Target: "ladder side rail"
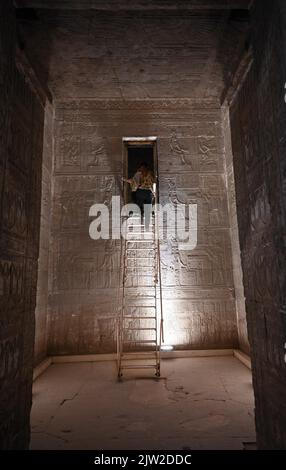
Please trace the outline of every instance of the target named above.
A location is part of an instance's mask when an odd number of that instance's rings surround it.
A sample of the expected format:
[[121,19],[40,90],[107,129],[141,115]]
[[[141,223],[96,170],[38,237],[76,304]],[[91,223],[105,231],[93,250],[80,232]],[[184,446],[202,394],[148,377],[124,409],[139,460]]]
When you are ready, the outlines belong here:
[[156,249],[156,272],[157,282],[159,285],[160,315],[159,342],[158,353],[158,362],[160,366],[161,347],[164,342],[164,317],[163,312],[162,289],[162,285],[161,264],[160,241],[159,225],[158,220],[158,193],[159,195],[158,186],[158,182],[157,184],[155,196],[155,237],[157,238]]
[[161,265],[160,246],[160,242],[158,238],[158,264],[159,270],[158,268],[159,274],[159,279],[160,299],[160,311],[161,315],[160,322],[160,350],[161,348],[162,343],[164,343],[164,319],[163,310],[162,291],[162,284]]
[[[160,374],[160,354],[159,345],[160,341],[158,335],[158,306],[157,308],[158,300],[158,268],[158,256],[157,252],[156,235],[156,228],[155,226],[154,234],[154,255],[155,259],[154,268],[154,275],[155,297],[155,318],[156,316],[155,323],[156,329],[155,333],[156,337],[156,352],[155,350],[156,358],[156,375],[159,376]],[[155,219],[155,224],[156,226],[156,217]]]
[[155,209],[155,228],[157,240],[157,273],[159,286],[160,308],[160,350],[161,348],[161,344],[164,343],[164,316],[163,312],[162,291],[162,284],[161,263],[160,242],[160,237],[158,219],[158,190],[156,187],[156,193],[155,202],[156,200]]
[[119,377],[121,374],[121,366],[123,350],[123,326],[124,322],[125,300],[125,292],[126,270],[126,240],[124,240],[123,244],[124,248],[123,259],[123,266],[122,273],[123,271],[122,286],[122,293],[121,310],[119,324],[119,360],[118,371]]
[[121,377],[121,369],[123,350],[123,333],[124,335],[123,328],[124,321],[125,301],[125,283],[127,274],[126,272],[127,262],[126,264],[127,254],[127,245],[126,241],[127,237],[126,238],[128,227],[127,222],[125,228],[126,230],[124,238],[121,232],[121,238],[122,254],[121,252],[122,277],[121,282],[122,294],[120,306],[120,312],[118,324],[118,341],[117,348],[118,354],[117,358],[118,362],[118,376]]
[[122,235],[120,232],[120,266],[119,275],[118,300],[117,308],[116,329],[116,337],[117,349],[116,353],[117,357],[117,366],[118,374],[119,376],[120,368],[120,329],[122,313],[123,297],[123,288],[124,270],[122,260],[123,262],[124,256],[124,244]]

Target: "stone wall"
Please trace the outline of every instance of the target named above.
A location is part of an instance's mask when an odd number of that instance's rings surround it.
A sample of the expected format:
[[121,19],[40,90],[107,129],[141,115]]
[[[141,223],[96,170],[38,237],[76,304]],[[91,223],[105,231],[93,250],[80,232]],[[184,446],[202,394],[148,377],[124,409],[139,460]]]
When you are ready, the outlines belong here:
[[229,109],[227,107],[222,109],[223,130],[224,134],[225,156],[226,165],[225,170],[227,186],[227,191],[229,212],[231,236],[233,270],[233,274],[235,291],[235,297],[237,320],[237,325],[239,345],[240,349],[247,354],[250,354],[247,326],[245,303],[245,298],[243,282],[243,277],[241,263],[241,253],[239,241],[238,223],[237,216],[236,198],[234,178],[233,160],[230,125],[229,120]]
[[89,209],[93,202],[110,202],[111,196],[120,194],[122,170],[122,137],[157,135],[158,141],[160,192],[161,203],[198,203],[198,247],[192,252],[178,250],[177,240],[173,239],[162,246],[163,287],[166,343],[172,344],[177,348],[229,348],[237,345],[237,337],[228,208],[224,172],[224,152],[220,109],[211,101],[199,103],[191,100],[162,100],[130,101],[110,100],[86,100],[57,103],[55,133],[55,165],[52,237],[52,264],[49,315],[50,326],[48,350],[50,354],[101,353],[115,351],[115,320],[118,304],[118,286],[120,270],[119,244],[114,241],[94,241],[89,238]]
[[52,181],[53,159],[53,108],[48,104],[45,110],[44,137],[43,146],[42,177],[41,213],[40,228],[40,244],[38,270],[37,297],[35,316],[36,321],[35,328],[35,340],[34,363],[36,366],[47,357],[47,332],[48,292],[49,251],[51,225],[51,201]]
[[286,448],[286,409],[285,402],[286,376],[285,353],[286,331],[286,315],[285,234],[286,224],[285,173],[286,111],[284,98],[285,92],[285,45],[282,40],[281,28],[285,30],[285,23],[281,23],[282,17],[278,8],[279,2],[256,2],[252,15],[252,38],[254,63],[230,110],[239,232],[246,303],[247,320],[253,368],[253,378],[256,406],[256,420],[258,444],[260,448]]
[[0,150],[1,154],[0,165],[0,223],[1,227],[0,238],[0,308],[1,312],[0,323],[0,449],[16,449],[28,447],[29,439],[29,418],[31,403],[31,394],[33,366],[34,332],[34,315],[36,294],[40,203],[43,118],[43,110],[36,97],[15,64],[15,28],[12,2],[8,1],[0,3]]

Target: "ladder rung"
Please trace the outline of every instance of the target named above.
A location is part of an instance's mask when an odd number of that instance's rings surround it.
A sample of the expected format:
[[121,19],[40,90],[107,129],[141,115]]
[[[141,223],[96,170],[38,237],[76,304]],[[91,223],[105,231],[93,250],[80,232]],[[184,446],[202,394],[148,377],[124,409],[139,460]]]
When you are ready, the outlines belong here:
[[154,269],[157,267],[154,265],[147,265],[141,266],[135,265],[135,266],[133,265],[131,266],[127,264],[126,267],[126,269],[133,269],[135,270],[141,268],[141,269],[145,269],[150,268],[150,269]]
[[123,343],[129,343],[127,344],[134,343],[152,343],[157,344],[157,340],[151,339],[153,340],[137,340],[131,339],[133,340],[123,340]]
[[[149,295],[147,296],[148,295],[144,296],[144,300],[147,299],[154,299],[152,298],[156,299],[156,295]],[[133,301],[137,299],[134,299],[134,294],[133,297],[131,292],[130,295],[126,296],[125,297],[130,300],[132,299]]]
[[[136,256],[126,256],[127,264],[129,260],[133,260],[131,261],[137,260],[135,261],[142,260],[147,260],[152,261],[154,260],[155,262],[155,256],[150,256],[148,257],[144,256],[138,257],[140,256],[134,257]],[[155,266],[156,267],[157,267],[156,263]]]
[[[140,227],[145,229],[145,225],[143,224],[132,224],[128,225],[128,229],[130,227]],[[149,227],[154,228],[154,224],[150,224]],[[148,230],[146,233],[147,233],[150,231]]]
[[[126,286],[125,284],[124,289],[138,289],[140,287],[145,289],[146,288],[148,289],[149,288],[150,290],[151,286],[154,290],[155,288],[155,287],[157,284],[149,286]],[[154,295],[151,297],[155,297]]]
[[155,243],[154,239],[152,238],[145,238],[143,239],[142,237],[134,238],[129,238],[129,236],[126,240],[127,243]]
[[157,357],[157,352],[155,351],[142,351],[140,352],[122,352],[122,359],[125,360],[142,360],[144,359],[151,360],[153,356],[153,358]]
[[130,249],[127,245],[126,250],[127,251],[140,251],[144,250],[145,251],[149,250],[149,252],[152,251],[151,255],[150,254],[149,258],[154,253],[156,253],[156,250],[152,248],[144,248],[136,247],[134,248],[130,247]]
[[[154,315],[148,315],[147,317],[139,314],[140,315],[131,315],[127,313],[127,315],[124,315],[124,318],[130,317],[131,318],[140,318],[140,316],[143,318],[152,318],[156,316]],[[148,307],[151,308],[155,309],[157,307]],[[129,307],[124,307],[127,308]],[[138,308],[140,308],[139,306]]]
[[154,268],[155,270],[156,266],[154,265],[146,265],[142,266],[138,265],[130,265],[128,264],[124,267],[129,270],[132,269],[139,269],[139,268],[143,269],[150,268],[148,269]]
[[[127,225],[128,227],[137,225],[140,226],[145,227],[145,225],[140,218],[136,218],[132,220],[130,224],[127,223]],[[150,220],[149,226],[155,226],[155,221],[152,221]],[[141,221],[140,222],[140,223],[137,222]],[[134,222],[136,223],[133,223]]]
[[123,327],[124,330],[129,331],[156,331],[156,328],[152,327],[154,328],[137,327],[139,328],[133,327]]
[[[128,267],[155,267],[157,266],[156,261],[156,257],[152,255],[153,256],[144,256],[140,257],[136,256],[126,256],[126,262],[125,266]],[[141,264],[137,262],[141,260],[148,261],[149,261],[149,264],[144,265],[146,264],[141,265]],[[129,261],[133,261],[133,264],[129,263]]]
[[126,242],[129,243],[150,243],[148,244],[152,243],[154,244],[155,242],[153,238],[144,238],[144,239],[140,237],[136,238],[128,238],[130,237],[126,238]]
[[[140,277],[155,277],[155,274],[147,274],[137,273],[139,275],[140,274]],[[135,273],[134,273],[135,276],[137,274]]]
[[[125,233],[125,235],[135,234],[148,235],[156,236],[156,231],[154,226],[148,226],[150,227],[146,229],[144,226],[137,225],[133,225],[129,227]],[[132,230],[135,228],[136,228],[136,230]]]
[[141,286],[143,285],[138,283],[139,284],[130,286],[129,285],[125,285],[124,289],[127,291],[126,294],[128,293],[128,290],[133,289],[138,289],[144,287],[144,288],[146,287],[150,289],[155,289],[157,284],[156,283],[148,285]]
[[155,230],[151,229],[146,230],[144,227],[145,226],[136,225],[132,225],[132,229],[140,227],[140,230],[127,230],[126,234],[139,234],[143,235],[150,234],[154,234],[155,232]]
[[[138,257],[132,256],[126,256],[127,261],[129,259],[151,259],[153,258],[150,256],[136,256]],[[138,249],[135,251],[140,251],[145,249],[143,248],[137,248]],[[155,256],[153,256],[153,257],[155,260]],[[134,248],[130,248],[133,249],[134,251]]]
[[[146,265],[142,265],[135,263],[128,263],[129,259],[127,259],[127,263],[125,267],[129,269],[132,268],[156,268],[156,264],[155,263],[151,263]],[[152,260],[154,259],[150,258],[150,262]],[[135,257],[134,260],[136,259]]]
[[[134,240],[127,239],[126,242],[129,243],[155,243],[153,239],[142,240],[138,239],[140,240],[132,239]],[[147,247],[146,249],[148,249]]]
[[131,239],[127,238],[124,240],[128,243],[150,243],[150,242],[154,243],[156,241],[152,238],[140,239]]
[[[127,222],[129,221],[136,220],[142,220],[142,218],[141,214],[139,215],[134,215],[130,216],[127,220],[126,218]],[[153,214],[152,217],[150,215],[150,222],[152,219],[152,222],[154,218],[155,220],[155,216]]]
[[136,224],[131,224],[133,225],[129,225],[127,230],[126,233],[135,233],[136,231],[132,229],[137,228],[139,228],[138,233],[155,233],[155,229],[154,225],[149,225],[149,226],[147,229],[144,225]]
[[139,364],[135,365],[123,365],[122,364],[121,369],[140,369],[153,368],[157,368],[157,364],[153,365],[144,365]]
[[[149,299],[153,298],[156,298],[156,295],[146,295],[145,294],[144,299],[151,298]],[[131,297],[134,301],[134,295],[133,298],[131,294],[128,298],[131,299]],[[144,287],[145,289],[145,286]]]
[[156,320],[156,316],[144,316],[146,317],[142,316],[123,316],[123,319],[130,319],[134,320],[141,319]]
[[[141,238],[139,238],[139,240],[142,239],[142,241],[149,241],[154,239],[152,232],[143,232],[145,233],[139,232],[128,232],[127,236],[126,241],[128,240],[132,240],[131,236],[134,235],[139,236],[139,234]],[[136,237],[134,240],[138,241],[138,239]],[[144,238],[145,237],[147,238]]]
[[[141,305],[137,306],[136,304],[136,306],[132,305],[133,306],[129,305],[125,305],[124,308],[138,308],[138,309],[140,308],[151,309],[153,310],[156,309],[156,306],[139,306]],[[151,312],[152,313],[152,311],[149,312],[149,316]]]
[[124,306],[129,308],[130,307],[145,308],[156,308],[156,305],[142,305],[128,304],[130,305],[126,305]]
[[128,268],[128,272],[126,269],[125,274],[125,278],[129,278],[129,276],[152,277],[150,276],[156,277],[157,273],[156,272],[150,273],[148,269],[149,267],[151,271],[152,269],[153,268],[149,266],[143,267],[146,270],[135,270],[139,268],[129,266]]
[[[150,267],[145,267],[145,270],[136,270],[135,268],[131,267],[130,269],[130,266],[128,270],[125,270],[125,280],[134,279],[136,279],[137,281],[138,276],[143,277],[158,277],[156,272],[152,272],[152,269],[147,269]],[[133,268],[133,272],[132,270]]]
[[155,251],[155,250],[150,249],[152,248],[137,248],[127,247],[126,250],[142,251],[142,250],[146,251],[147,250],[152,251],[150,250]]

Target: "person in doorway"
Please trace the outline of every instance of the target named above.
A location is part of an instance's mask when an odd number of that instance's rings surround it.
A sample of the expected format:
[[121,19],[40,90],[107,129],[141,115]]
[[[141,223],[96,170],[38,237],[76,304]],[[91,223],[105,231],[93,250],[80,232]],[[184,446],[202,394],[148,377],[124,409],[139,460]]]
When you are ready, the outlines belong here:
[[[151,211],[152,206],[152,202],[155,192],[155,179],[152,171],[148,167],[147,163],[142,162],[132,179],[125,180],[130,184],[132,193],[134,193],[133,200],[138,206],[140,210],[142,219],[145,215],[145,227],[149,227]],[[144,209],[146,210],[144,214]]]
[[123,178],[123,182],[124,181],[130,184],[131,193],[132,197],[132,203],[136,204],[138,205],[136,196],[137,190],[139,186],[141,177],[141,175],[140,166],[132,178],[128,179]]

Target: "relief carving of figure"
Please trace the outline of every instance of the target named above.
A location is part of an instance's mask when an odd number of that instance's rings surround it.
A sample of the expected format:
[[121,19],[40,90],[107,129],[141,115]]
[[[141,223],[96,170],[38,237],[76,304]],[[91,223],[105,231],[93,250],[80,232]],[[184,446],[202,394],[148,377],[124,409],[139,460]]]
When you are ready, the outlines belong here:
[[71,165],[71,166],[80,164],[79,163],[80,155],[80,136],[66,135],[61,138],[60,143],[60,152],[62,156],[64,166],[65,165]]
[[186,158],[190,156],[188,151],[183,148],[179,141],[177,136],[175,132],[172,132],[170,140],[170,148],[173,154],[180,159],[182,164],[184,165],[188,165],[192,167],[192,164],[189,160],[188,162]]
[[102,144],[97,146],[96,147],[92,141],[91,143],[91,147],[90,158],[88,162],[88,166],[97,166],[103,161],[106,156],[106,152],[104,144]]
[[216,163],[216,159],[209,154],[215,151],[215,142],[213,137],[200,137],[198,140],[199,152],[201,156],[201,163],[203,167],[207,167],[214,166]]

